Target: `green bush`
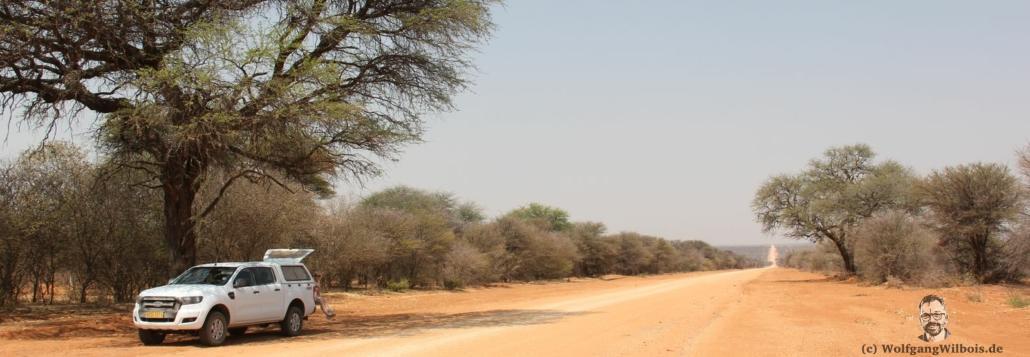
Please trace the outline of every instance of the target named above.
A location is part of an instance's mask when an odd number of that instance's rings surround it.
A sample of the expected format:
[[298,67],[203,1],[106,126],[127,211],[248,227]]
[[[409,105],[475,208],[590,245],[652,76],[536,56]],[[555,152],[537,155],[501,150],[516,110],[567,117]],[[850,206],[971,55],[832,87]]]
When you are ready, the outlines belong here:
[[410,282],[406,279],[401,279],[398,281],[389,281],[387,284],[387,289],[391,291],[398,292],[404,291],[410,289]]

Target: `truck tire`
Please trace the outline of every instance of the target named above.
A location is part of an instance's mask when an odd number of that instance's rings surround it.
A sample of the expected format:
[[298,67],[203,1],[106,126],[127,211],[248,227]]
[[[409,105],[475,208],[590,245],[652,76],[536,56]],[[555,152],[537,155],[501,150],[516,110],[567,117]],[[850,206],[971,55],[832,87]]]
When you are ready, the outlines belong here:
[[208,315],[201,329],[198,334],[201,342],[205,345],[212,346],[218,346],[224,342],[228,334],[226,317],[221,312],[217,311],[211,311]]
[[161,344],[165,338],[165,333],[149,330],[140,329],[138,331],[139,339],[143,344],[148,346]]
[[285,318],[280,324],[282,335],[290,337],[300,335],[303,325],[303,310],[298,306],[290,306],[287,311]]
[[249,328],[245,326],[244,327],[240,327],[232,328],[228,329],[230,336],[237,337],[243,336]]

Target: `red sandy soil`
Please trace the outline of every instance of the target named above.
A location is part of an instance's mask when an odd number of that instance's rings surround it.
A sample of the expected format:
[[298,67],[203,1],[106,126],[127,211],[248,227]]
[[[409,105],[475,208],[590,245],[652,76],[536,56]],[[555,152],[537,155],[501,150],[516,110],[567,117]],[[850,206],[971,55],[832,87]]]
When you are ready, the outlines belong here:
[[1004,355],[1030,356],[1030,308],[1017,309],[1005,303],[1011,293],[1030,296],[1028,287],[983,286],[980,290],[980,303],[969,297],[977,290],[969,287],[940,289],[868,287],[789,269],[773,268],[735,271],[675,274],[647,277],[615,277],[529,284],[507,284],[458,292],[424,291],[370,295],[331,293],[327,295],[338,313],[337,319],[331,322],[319,314],[307,321],[304,334],[296,338],[281,338],[276,328],[254,329],[242,337],[231,337],[223,347],[203,348],[193,336],[170,336],[162,346],[144,347],[137,341],[127,306],[99,308],[57,307],[46,310],[17,311],[0,313],[0,355],[49,355],[59,351],[67,355],[219,355],[243,353],[249,355],[581,355],[794,356],[859,355],[863,344],[910,344],[920,347],[917,304],[924,295],[934,293],[944,297],[948,308],[952,343],[1004,346]]

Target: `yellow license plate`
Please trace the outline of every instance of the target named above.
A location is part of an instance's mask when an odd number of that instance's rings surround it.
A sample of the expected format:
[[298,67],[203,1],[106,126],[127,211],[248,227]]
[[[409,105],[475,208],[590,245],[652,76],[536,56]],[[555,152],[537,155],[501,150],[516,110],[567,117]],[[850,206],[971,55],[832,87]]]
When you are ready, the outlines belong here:
[[161,311],[147,311],[143,313],[143,317],[146,318],[164,318],[164,313]]

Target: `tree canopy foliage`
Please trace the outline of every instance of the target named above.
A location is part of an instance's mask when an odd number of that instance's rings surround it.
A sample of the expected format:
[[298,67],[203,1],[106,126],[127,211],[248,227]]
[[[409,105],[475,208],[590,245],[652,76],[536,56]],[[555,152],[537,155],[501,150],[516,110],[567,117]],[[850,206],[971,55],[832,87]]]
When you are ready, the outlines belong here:
[[542,225],[546,229],[550,231],[565,231],[571,228],[572,224],[569,222],[568,213],[562,209],[548,206],[537,203],[530,203],[530,204],[516,209],[508,213],[509,216],[535,221]]
[[1024,194],[1017,178],[1012,175],[1006,167],[996,164],[975,163],[945,168],[931,173],[917,186],[923,204],[928,208],[935,227],[944,245],[952,249],[958,263],[973,274],[979,282],[997,281],[1004,278],[1008,272],[1001,266],[1002,246],[1000,235],[1023,208]]
[[874,163],[874,152],[865,144],[829,148],[821,158],[811,160],[806,171],[795,175],[781,175],[772,177],[759,188],[752,203],[752,208],[765,231],[780,231],[790,238],[810,240],[817,243],[826,240],[833,243],[841,256],[844,273],[853,274],[857,271],[848,234],[860,221],[886,209],[911,207],[910,189],[915,179],[910,170],[893,161]]

